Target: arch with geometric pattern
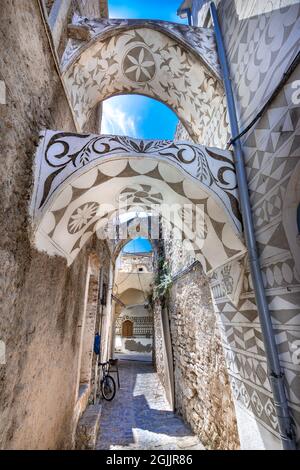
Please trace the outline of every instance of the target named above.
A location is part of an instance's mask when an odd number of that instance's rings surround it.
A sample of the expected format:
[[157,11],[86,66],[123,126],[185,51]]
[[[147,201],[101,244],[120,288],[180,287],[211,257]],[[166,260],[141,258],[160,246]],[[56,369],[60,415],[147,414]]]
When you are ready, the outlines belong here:
[[34,228],[34,238],[37,248],[51,255],[62,255],[71,264],[87,240],[96,232],[98,236],[107,236],[103,231],[110,219],[122,210],[129,211],[138,207],[146,212],[154,208],[172,227],[184,235],[185,242],[191,246],[207,274],[230,260],[241,257],[246,250],[242,240],[242,229],[238,201],[235,172],[231,152],[184,142],[138,140],[126,137],[85,135],[53,131],[44,131],[36,157],[35,188],[31,206]]
[[141,94],[159,100],[168,106],[176,113],[192,139],[196,142],[211,146],[225,147],[229,137],[225,96],[221,80],[214,35],[209,28],[196,28],[162,21],[116,20],[97,20],[79,19],[76,25],[84,30],[87,40],[71,39],[62,61],[63,77],[80,130],[82,130],[93,108],[100,102],[115,95],[126,94]]

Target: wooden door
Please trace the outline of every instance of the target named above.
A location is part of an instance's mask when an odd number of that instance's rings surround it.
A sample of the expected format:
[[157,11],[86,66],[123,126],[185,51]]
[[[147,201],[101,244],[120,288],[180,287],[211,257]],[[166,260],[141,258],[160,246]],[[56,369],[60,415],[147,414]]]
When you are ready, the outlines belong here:
[[129,320],[127,320],[122,323],[122,336],[125,337],[132,337],[133,335],[133,322]]

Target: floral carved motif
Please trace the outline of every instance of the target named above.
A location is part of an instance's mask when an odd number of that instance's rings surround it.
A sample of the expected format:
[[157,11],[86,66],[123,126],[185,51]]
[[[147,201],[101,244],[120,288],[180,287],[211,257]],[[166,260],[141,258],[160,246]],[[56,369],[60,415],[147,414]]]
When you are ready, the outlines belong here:
[[74,234],[80,231],[84,226],[88,224],[97,213],[99,206],[98,202],[90,202],[92,203],[87,203],[77,208],[72,214],[69,220],[68,229],[69,233]]
[[149,49],[141,46],[137,46],[139,47],[134,47],[128,51],[124,59],[123,64],[123,71],[126,77],[130,80],[134,82],[145,82],[149,81],[154,77],[156,69],[154,57]]

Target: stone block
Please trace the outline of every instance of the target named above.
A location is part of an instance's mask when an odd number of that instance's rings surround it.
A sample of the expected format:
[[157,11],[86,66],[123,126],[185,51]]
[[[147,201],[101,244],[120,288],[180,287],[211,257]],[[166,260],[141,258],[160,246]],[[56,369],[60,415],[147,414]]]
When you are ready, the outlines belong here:
[[77,426],[76,435],[76,450],[91,450],[95,449],[96,442],[97,436],[99,430],[101,413],[101,405],[89,405],[86,409],[79,421]]

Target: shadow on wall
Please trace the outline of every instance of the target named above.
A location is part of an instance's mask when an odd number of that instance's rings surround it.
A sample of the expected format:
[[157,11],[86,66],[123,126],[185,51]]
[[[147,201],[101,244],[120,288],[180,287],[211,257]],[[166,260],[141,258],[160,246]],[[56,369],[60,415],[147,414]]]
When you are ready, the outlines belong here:
[[145,345],[138,341],[132,339],[130,340],[126,340],[125,345],[125,349],[129,351],[132,351],[141,353],[148,352],[150,353],[152,350],[152,346],[151,344],[147,344]]

